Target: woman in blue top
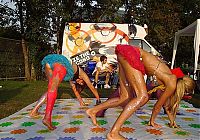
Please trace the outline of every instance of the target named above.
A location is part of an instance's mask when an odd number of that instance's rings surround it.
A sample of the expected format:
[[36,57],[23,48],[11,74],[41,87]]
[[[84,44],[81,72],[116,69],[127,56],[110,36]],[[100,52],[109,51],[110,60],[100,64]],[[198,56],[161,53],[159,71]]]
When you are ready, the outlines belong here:
[[42,68],[46,75],[48,79],[48,91],[41,97],[36,105],[30,113],[30,116],[33,117],[37,116],[39,114],[38,111],[41,105],[47,100],[47,102],[44,119],[43,120],[43,124],[47,126],[49,130],[54,130],[55,128],[52,124],[51,117],[52,111],[57,95],[57,90],[59,85],[63,80],[66,81],[70,81],[70,84],[76,96],[79,101],[81,106],[85,104],[80,96],[80,92],[84,89],[77,88],[80,86],[74,86],[77,85],[82,85],[86,84],[91,90],[97,99],[97,102],[100,102],[99,96],[97,91],[93,86],[85,72],[74,63],[71,64],[70,62],[65,56],[57,54],[50,54],[46,56],[45,56],[41,63],[42,64]]
[[[55,129],[56,128],[52,125],[52,121],[51,119],[53,107],[54,106],[57,95],[57,90],[60,83],[64,80],[64,81],[68,81],[73,77],[74,73],[72,66],[69,61],[65,56],[57,54],[50,54],[46,56],[45,56],[41,63],[42,64],[42,68],[46,75],[48,79],[48,89],[46,93],[40,98],[39,102],[41,103],[42,100],[42,104],[46,99],[47,97],[47,103],[45,113],[45,115],[43,119],[43,124],[45,125],[51,130]],[[39,108],[39,107],[41,104],[38,105],[35,106]],[[34,112],[34,109],[33,110]]]

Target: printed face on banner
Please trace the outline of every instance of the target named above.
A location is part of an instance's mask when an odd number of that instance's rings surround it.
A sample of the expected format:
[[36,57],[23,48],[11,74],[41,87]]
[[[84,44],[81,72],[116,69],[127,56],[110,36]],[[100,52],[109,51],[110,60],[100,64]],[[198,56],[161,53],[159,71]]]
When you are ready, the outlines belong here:
[[100,56],[102,55],[106,55],[108,59],[108,63],[113,63],[117,62],[115,52],[115,46],[118,44],[128,44],[128,24],[124,24],[104,23],[67,23],[65,27],[63,39],[62,54],[66,56],[69,60],[69,57],[74,62],[79,65],[81,65],[85,63],[90,60],[97,61]]

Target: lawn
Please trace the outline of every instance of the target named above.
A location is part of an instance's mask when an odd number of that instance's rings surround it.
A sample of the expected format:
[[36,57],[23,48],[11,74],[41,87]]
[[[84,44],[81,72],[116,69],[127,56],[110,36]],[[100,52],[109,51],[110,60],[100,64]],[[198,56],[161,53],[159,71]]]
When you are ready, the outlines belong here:
[[[41,96],[47,89],[47,81],[34,81],[30,82],[26,81],[0,81],[0,86],[2,86],[0,89],[0,119],[1,119],[10,115],[20,110],[30,104],[38,100]],[[58,90],[58,94],[57,98],[75,98],[75,96],[72,91],[70,87],[69,82],[62,82]],[[98,89],[100,97],[108,97],[109,95],[113,90],[111,89]],[[87,98],[94,97],[94,96],[88,88],[86,88],[81,94],[81,96]]]
[[[32,82],[24,81],[0,81],[0,86],[2,86],[0,89],[0,119],[1,119],[10,115],[20,110],[30,104],[38,100],[43,93],[47,90],[47,81],[30,81]],[[75,96],[72,91],[68,82],[62,82],[58,90],[58,94],[59,93],[57,98],[75,98]],[[200,93],[195,93],[197,94],[194,94],[192,99],[188,101],[188,102],[192,103],[194,107],[200,107]],[[112,93],[113,89],[98,89],[100,97],[104,98],[108,97],[110,93]],[[81,96],[87,98],[94,97],[94,96],[88,88],[87,88],[82,92]]]

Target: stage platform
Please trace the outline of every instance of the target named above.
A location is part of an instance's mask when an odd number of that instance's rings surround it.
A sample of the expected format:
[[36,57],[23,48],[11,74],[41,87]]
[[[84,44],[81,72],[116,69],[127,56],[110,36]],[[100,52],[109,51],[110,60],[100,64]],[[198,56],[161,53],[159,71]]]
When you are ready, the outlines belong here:
[[[100,127],[93,126],[92,122],[88,117],[85,112],[86,109],[92,107],[95,103],[95,99],[91,98],[85,98],[84,100],[88,105],[88,106],[80,108],[78,101],[75,99],[57,99],[53,112],[53,124],[58,128],[53,131],[49,131],[42,123],[43,114],[33,119],[28,116],[28,114],[35,104],[35,103],[29,105],[21,110],[10,116],[0,120],[0,140],[106,140],[106,135],[109,131],[122,110],[123,109],[119,107],[110,109],[107,110],[104,118],[97,118]],[[126,121],[121,129],[121,134],[129,140],[200,140],[200,108],[195,108],[190,104],[184,101],[181,102],[179,112],[177,116],[176,122],[182,128],[170,128],[167,126],[168,120],[167,115],[164,114],[163,109],[156,120],[157,123],[162,124],[163,127],[160,129],[156,129],[147,125],[148,121],[150,118],[152,108],[155,102],[154,100],[150,100],[145,106],[136,111],[137,112],[133,115]],[[44,112],[45,106],[44,104],[39,112]],[[103,101],[106,99],[102,99]]]

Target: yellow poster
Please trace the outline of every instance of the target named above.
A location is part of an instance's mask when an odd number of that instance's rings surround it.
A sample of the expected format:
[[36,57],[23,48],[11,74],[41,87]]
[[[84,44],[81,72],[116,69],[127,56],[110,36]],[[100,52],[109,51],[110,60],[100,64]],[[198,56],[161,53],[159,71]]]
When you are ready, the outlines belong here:
[[106,55],[108,58],[108,62],[113,63],[111,62],[116,62],[116,56],[114,51],[115,49],[116,44],[128,44],[128,24],[103,23],[66,23],[66,26],[65,26],[63,39],[62,54],[68,58],[72,59],[72,61],[79,65],[83,64],[89,60],[98,60],[98,58],[102,55]]

